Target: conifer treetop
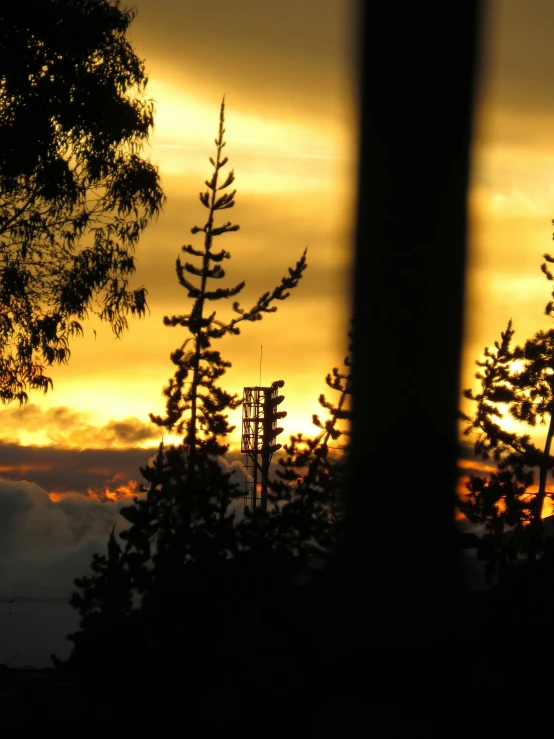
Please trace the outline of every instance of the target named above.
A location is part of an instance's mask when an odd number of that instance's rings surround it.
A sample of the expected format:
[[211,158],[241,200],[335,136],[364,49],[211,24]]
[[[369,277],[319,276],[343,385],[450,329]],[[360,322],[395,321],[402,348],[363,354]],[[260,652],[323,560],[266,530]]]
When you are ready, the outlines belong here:
[[222,264],[232,256],[228,250],[214,250],[214,239],[239,230],[239,226],[228,221],[216,225],[215,219],[219,211],[229,210],[235,206],[236,189],[231,189],[235,179],[234,170],[222,171],[228,163],[228,157],[223,155],[225,127],[225,95],[221,103],[215,156],[209,159],[213,169],[210,177],[204,181],[206,189],[199,193],[200,202],[208,212],[207,219],[203,226],[196,225],[191,228],[192,235],[203,234],[203,246],[199,248],[187,243],[180,250],[188,257],[176,259],[176,273],[179,282],[193,303],[188,313],[164,317],[164,325],[172,327],[185,327],[189,333],[179,348],[172,353],[171,360],[177,369],[164,391],[166,399],[166,413],[164,417],[150,414],[151,421],[174,432],[185,434],[185,444],[193,453],[201,439],[205,451],[211,454],[222,454],[228,447],[218,441],[218,437],[224,437],[234,428],[228,425],[225,411],[239,406],[241,399],[221,389],[216,383],[230,366],[212,346],[212,342],[227,335],[239,335],[241,323],[259,321],[267,314],[277,311],[276,301],[284,301],[297,286],[307,265],[307,249],[276,287],[260,296],[253,306],[244,309],[236,299],[232,304],[230,315],[220,317],[215,308],[208,308],[208,304],[236,298],[246,286],[243,280],[231,287],[221,287],[221,281],[227,276]]

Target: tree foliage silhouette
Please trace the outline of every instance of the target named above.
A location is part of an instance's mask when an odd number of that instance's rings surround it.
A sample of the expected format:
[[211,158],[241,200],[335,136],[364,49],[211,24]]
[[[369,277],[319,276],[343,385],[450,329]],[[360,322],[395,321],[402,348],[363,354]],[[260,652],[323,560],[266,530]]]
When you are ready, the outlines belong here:
[[[70,599],[70,605],[80,613],[80,630],[67,637],[75,646],[72,654],[71,667],[80,668],[79,660],[84,660],[85,669],[96,675],[97,670],[104,669],[115,649],[121,654],[125,634],[129,631],[128,621],[133,609],[131,583],[128,570],[122,566],[122,552],[113,528],[109,537],[106,555],[95,554],[91,565],[92,575],[75,579],[75,585],[82,593],[75,592]],[[62,666],[60,660],[53,656],[55,665]]]
[[[166,454],[161,446],[156,464],[141,471],[150,484],[146,501],[122,512],[132,525],[124,535],[136,552],[141,548],[133,543],[133,538],[151,534],[151,521],[158,521],[155,553],[152,562],[167,591],[180,579],[178,573],[186,561],[214,570],[216,560],[237,554],[233,526],[233,514],[228,513],[229,504],[240,492],[217,460],[229,447],[223,440],[232,430],[226,412],[240,405],[240,399],[221,388],[217,383],[230,365],[212,345],[214,341],[228,335],[239,335],[241,323],[259,321],[265,314],[275,312],[275,302],[284,300],[298,284],[306,267],[306,251],[276,288],[263,294],[250,309],[243,309],[236,300],[231,307],[234,315],[226,320],[219,319],[215,310],[208,310],[209,303],[235,298],[245,286],[244,281],[230,288],[218,287],[210,289],[210,280],[222,280],[226,275],[221,263],[232,255],[226,250],[213,251],[214,238],[240,229],[229,222],[215,225],[217,211],[231,209],[235,203],[236,190],[224,192],[234,183],[234,171],[230,170],[223,178],[221,171],[229,161],[222,153],[224,146],[225,100],[221,103],[215,159],[209,158],[214,171],[206,183],[207,190],[200,193],[200,201],[209,213],[204,227],[193,226],[191,233],[204,233],[202,250],[185,244],[183,252],[199,260],[200,266],[177,259],[176,271],[180,284],[185,288],[192,303],[190,313],[163,318],[165,326],[186,327],[189,336],[170,358],[178,369],[163,392],[167,399],[165,417],[151,415],[152,421],[162,427],[184,435],[182,447],[170,448]],[[152,554],[146,548],[144,564]],[[160,505],[164,512],[163,517],[159,516]]]
[[[293,435],[285,448],[286,456],[281,458],[276,473],[277,477],[270,496],[274,503],[274,514],[279,545],[290,547],[297,557],[301,553],[304,560],[315,553],[332,552],[340,535],[344,512],[344,499],[350,435],[352,388],[351,368],[352,364],[352,330],[349,334],[349,351],[344,360],[345,369],[341,372],[336,366],[326,377],[326,385],[339,396],[335,405],[322,393],[319,397],[319,404],[327,413],[327,419],[322,421],[316,413],[312,416],[313,423],[321,432],[314,437],[306,438],[301,434]],[[342,438],[346,443],[340,444]]]
[[260,321],[265,314],[277,311],[275,302],[284,300],[297,285],[306,266],[306,249],[297,263],[273,290],[263,294],[251,308],[243,309],[237,300],[232,303],[233,316],[223,320],[217,317],[216,309],[209,313],[208,304],[236,297],[245,287],[245,281],[228,288],[220,287],[208,288],[210,281],[223,279],[226,274],[221,264],[231,256],[227,250],[213,251],[214,239],[227,233],[238,231],[240,226],[226,222],[215,226],[216,213],[234,207],[236,190],[227,191],[236,179],[232,168],[224,178],[221,171],[229,159],[223,155],[225,101],[221,104],[218,136],[215,140],[217,158],[209,158],[214,170],[211,176],[205,183],[207,189],[200,193],[200,201],[208,211],[208,217],[204,227],[194,226],[191,230],[192,234],[204,233],[203,248],[197,249],[190,245],[184,245],[181,251],[197,260],[198,265],[177,258],[176,270],[179,281],[193,301],[190,313],[163,318],[166,326],[185,327],[190,335],[170,357],[177,370],[164,391],[166,399],[166,417],[150,415],[151,420],[159,426],[184,435],[184,443],[189,455],[189,475],[194,475],[197,448],[200,442],[205,453],[216,455],[222,454],[229,446],[217,441],[233,430],[228,424],[224,411],[237,408],[241,401],[236,395],[231,395],[215,384],[230,366],[212,346],[212,342],[225,336],[240,334],[240,323]]
[[[461,414],[466,423],[465,435],[476,434],[474,450],[483,460],[492,459],[498,468],[490,477],[472,476],[467,486],[469,493],[460,503],[460,509],[471,522],[485,522],[495,538],[494,555],[501,562],[514,558],[517,550],[524,549],[533,559],[542,545],[542,518],[546,499],[554,495],[547,490],[548,477],[554,469],[554,457],[551,452],[554,429],[554,329],[539,331],[521,346],[511,346],[514,333],[511,319],[493,351],[486,347],[483,359],[475,362],[481,369],[476,376],[481,382],[481,391],[475,394],[469,389],[464,391],[464,396],[476,403],[474,416]],[[539,425],[546,427],[546,435],[542,447],[533,441],[530,434],[506,430],[501,423],[506,415],[532,429]],[[554,279],[546,264],[554,262],[554,258],[545,253],[541,269],[549,281]],[[554,316],[554,304],[549,301],[544,312],[550,316]],[[537,480],[538,473],[537,491],[531,490]],[[504,536],[507,531],[511,532],[510,537]]]
[[110,323],[117,337],[126,328],[128,314],[144,315],[146,306],[146,289],[129,289],[129,279],[135,270],[134,248],[150,219],[159,213],[164,201],[157,168],[141,154],[153,125],[153,103],[143,97],[148,80],[142,63],[125,37],[136,12],[122,9],[118,0],[31,0],[25,4],[2,3],[0,14],[0,400],[26,402],[28,389],[47,391],[53,385],[44,368],[68,360],[70,338],[83,332],[80,323],[91,311]]
[[[206,639],[212,639],[226,627],[215,624],[222,609],[233,610],[224,603],[237,603],[237,593],[252,586],[237,572],[236,561],[239,550],[233,512],[228,510],[231,500],[241,494],[221,459],[228,447],[224,440],[231,430],[226,412],[238,406],[241,400],[216,384],[230,365],[211,344],[226,335],[237,335],[243,321],[257,321],[276,310],[275,302],[285,300],[298,284],[306,267],[306,251],[276,288],[263,294],[250,309],[244,309],[235,300],[230,318],[222,320],[207,306],[212,302],[233,298],[244,288],[244,281],[231,288],[210,288],[212,280],[221,280],[226,275],[220,263],[231,257],[229,251],[213,251],[213,238],[239,229],[230,223],[215,225],[216,212],[234,207],[236,191],[224,192],[234,181],[233,169],[222,179],[221,171],[228,161],[223,155],[224,100],[221,105],[215,159],[210,159],[214,171],[199,199],[209,212],[206,225],[192,228],[192,234],[204,233],[203,249],[183,246],[182,251],[199,259],[199,266],[177,259],[176,274],[192,301],[190,313],[163,319],[165,325],[186,327],[189,336],[170,358],[178,369],[163,393],[167,397],[165,417],[151,415],[151,419],[161,427],[184,435],[183,444],[166,448],[161,443],[155,461],[140,471],[149,484],[143,497],[135,497],[134,503],[120,511],[130,526],[119,535],[126,544],[118,564],[127,572],[124,579],[141,598],[140,619],[150,644],[155,645],[150,654],[154,660],[183,648],[198,670],[207,654],[195,653],[196,648],[206,650]],[[183,631],[185,622],[199,636],[195,646]],[[89,581],[78,581],[78,587],[93,587]],[[240,582],[231,595],[229,589],[232,582]],[[98,572],[98,577],[103,584],[107,573]]]

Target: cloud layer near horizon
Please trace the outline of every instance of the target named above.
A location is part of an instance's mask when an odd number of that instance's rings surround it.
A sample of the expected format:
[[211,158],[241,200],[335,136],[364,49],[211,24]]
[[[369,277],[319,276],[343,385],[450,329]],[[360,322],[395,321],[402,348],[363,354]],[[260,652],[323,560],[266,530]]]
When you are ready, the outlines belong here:
[[[30,665],[37,667],[51,667],[50,655],[54,652],[59,658],[66,659],[72,647],[66,636],[78,629],[78,615],[67,602],[73,591],[75,578],[89,574],[93,553],[105,553],[109,534],[112,527],[118,535],[128,524],[120,514],[121,508],[132,504],[132,499],[128,494],[121,497],[98,496],[79,489],[114,469],[118,466],[127,465],[126,473],[132,473],[140,450],[90,450],[83,452],[45,448],[26,449],[0,444],[0,458],[23,452],[30,458],[27,475],[44,480],[44,486],[28,480],[0,478],[0,664],[19,667]],[[67,489],[55,496],[49,489],[49,473],[59,477],[59,469],[40,469],[45,453],[55,462],[63,463],[69,467],[66,477]],[[222,461],[237,483],[244,479],[242,467],[237,460]],[[240,517],[243,505],[239,499],[231,507]],[[120,473],[113,476],[112,486],[126,476]],[[141,497],[141,493],[127,484],[127,491]],[[141,450],[144,464],[149,456],[147,450]],[[105,464],[104,468],[86,466],[95,463]],[[77,461],[85,462],[81,471]],[[14,471],[18,463],[16,459],[13,464]],[[20,598],[33,599],[28,603]]]
[[65,406],[44,408],[32,402],[22,407],[11,406],[0,411],[0,431],[2,442],[17,442],[28,445],[51,445],[64,448],[82,449],[133,448],[145,446],[152,447],[162,439],[163,431],[152,423],[142,421],[135,417],[129,417],[119,420],[112,420],[102,425],[96,424],[89,413],[75,410]]
[[[130,501],[103,502],[87,496],[75,494],[66,496],[58,503],[53,502],[45,489],[32,482],[0,479],[0,594],[3,600],[0,604],[0,663],[15,665],[51,666],[49,655],[53,652],[63,658],[68,656],[70,645],[64,637],[78,627],[78,614],[66,603],[73,590],[73,580],[88,573],[94,552],[105,552],[108,535],[113,526],[120,531],[125,520],[119,515],[119,509]],[[43,603],[17,603],[19,597],[35,598]],[[49,598],[64,598],[65,602],[48,601]],[[5,601],[14,597],[14,602]]]
[[[130,494],[144,482],[139,468],[145,467],[155,456],[158,448],[104,448],[80,449],[49,446],[22,446],[18,444],[0,441],[0,477],[14,481],[23,480],[37,484],[49,493],[75,493],[83,495],[91,494],[91,491],[113,490],[121,486],[132,487]],[[221,462],[233,475],[233,481],[243,485],[245,476],[243,464],[244,458],[240,452],[229,452]]]

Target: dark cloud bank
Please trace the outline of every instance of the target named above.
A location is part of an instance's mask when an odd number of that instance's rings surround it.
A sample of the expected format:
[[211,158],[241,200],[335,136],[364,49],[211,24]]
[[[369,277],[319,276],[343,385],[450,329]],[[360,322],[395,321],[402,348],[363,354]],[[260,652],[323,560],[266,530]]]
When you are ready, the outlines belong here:
[[[105,552],[109,533],[113,526],[118,534],[126,523],[120,513],[121,508],[131,503],[132,497],[124,497],[118,500],[98,499],[87,490],[117,489],[142,480],[139,470],[155,455],[156,449],[89,449],[79,450],[50,447],[26,447],[3,442],[0,450],[0,662],[15,667],[30,665],[37,667],[51,666],[51,652],[64,659],[72,648],[65,636],[78,628],[78,615],[66,602],[74,589],[73,580],[88,573],[94,552]],[[221,463],[232,472],[235,482],[244,482],[241,454],[234,453]],[[239,515],[242,509],[241,500],[233,505]],[[58,493],[54,500],[49,496],[53,491]]]

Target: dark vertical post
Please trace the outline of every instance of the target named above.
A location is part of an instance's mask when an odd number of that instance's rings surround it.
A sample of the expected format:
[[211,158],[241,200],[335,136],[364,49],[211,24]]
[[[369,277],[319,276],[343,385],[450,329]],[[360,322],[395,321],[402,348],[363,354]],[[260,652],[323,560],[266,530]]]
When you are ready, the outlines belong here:
[[252,458],[254,463],[253,474],[253,483],[252,506],[253,512],[256,508],[257,500],[258,468],[259,431],[259,422],[261,406],[260,401],[260,394],[259,389],[255,389],[255,427]]
[[272,387],[265,387],[263,390],[263,403],[264,413],[261,458],[261,510],[267,512],[267,493],[268,491],[267,484],[269,473],[269,464],[271,455],[270,448],[272,441],[272,415],[273,411],[272,402]]
[[254,456],[253,480],[252,504],[252,510],[256,510],[257,498],[258,471],[257,452]]
[[339,552],[329,579],[329,617],[341,622],[342,648],[350,656],[364,649],[385,653],[382,663],[397,674],[396,692],[402,691],[402,680],[411,680],[404,655],[415,649],[420,669],[427,654],[450,650],[456,589],[456,560],[454,515],[457,451],[457,411],[459,400],[459,368],[462,342],[468,181],[479,8],[478,0],[429,0],[400,4],[367,0],[360,4],[359,90],[361,107],[356,250],[353,277],[354,311],[354,386],[353,433],[346,544]]
[[266,513],[267,510],[268,484],[270,458],[271,454],[269,450],[264,448],[261,455],[261,474],[262,478],[261,485],[261,510]]

